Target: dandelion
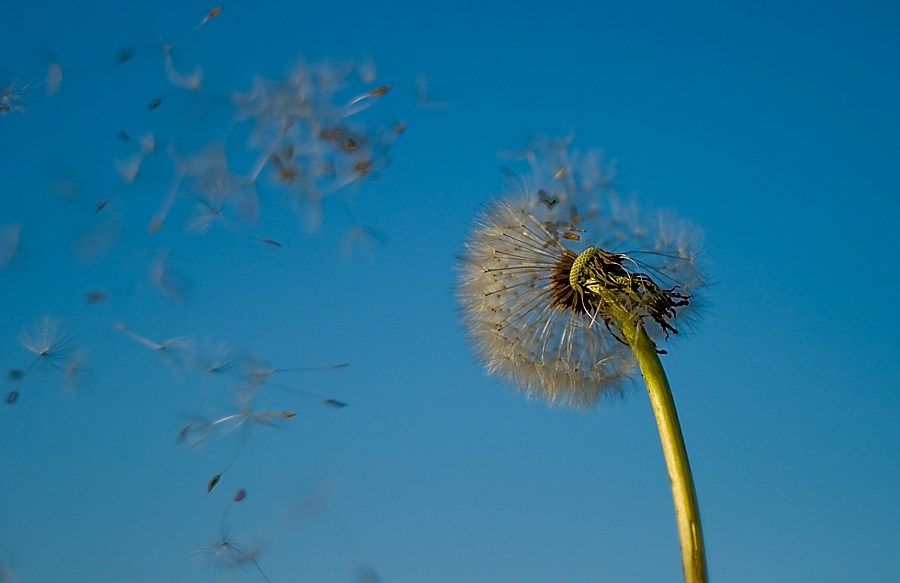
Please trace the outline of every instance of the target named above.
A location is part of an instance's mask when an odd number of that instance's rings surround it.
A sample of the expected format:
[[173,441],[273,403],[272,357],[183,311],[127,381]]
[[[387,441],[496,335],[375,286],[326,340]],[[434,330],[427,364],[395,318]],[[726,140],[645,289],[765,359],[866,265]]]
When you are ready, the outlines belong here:
[[690,224],[661,213],[642,211],[633,203],[627,204],[595,182],[586,185],[578,180],[581,173],[567,145],[553,152],[558,170],[535,176],[539,187],[525,185],[484,209],[466,243],[461,259],[458,290],[467,334],[489,373],[506,379],[528,396],[540,398],[552,404],[585,408],[599,399],[620,396],[637,363],[644,376],[657,420],[673,490],[686,582],[706,582],[705,560],[697,501],[674,403],[658,354],[665,353],[655,342],[674,335],[697,320],[695,298],[707,283],[697,264],[698,233]]

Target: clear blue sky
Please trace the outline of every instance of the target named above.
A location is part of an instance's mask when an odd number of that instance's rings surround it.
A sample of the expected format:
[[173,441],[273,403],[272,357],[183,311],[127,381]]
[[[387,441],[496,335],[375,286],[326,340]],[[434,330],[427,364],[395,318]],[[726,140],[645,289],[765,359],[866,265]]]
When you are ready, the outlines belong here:
[[[583,413],[527,401],[483,373],[464,340],[454,296],[455,259],[477,209],[504,189],[498,152],[523,147],[534,133],[575,134],[579,148],[601,147],[618,162],[619,186],[692,219],[706,229],[714,301],[698,333],[673,344],[664,360],[675,394],[700,498],[711,580],[726,582],[900,581],[900,292],[896,266],[900,144],[900,15],[892,3],[520,3],[234,2],[172,50],[178,71],[204,67],[203,92],[195,95],[169,85],[161,43],[179,41],[216,3],[5,2],[0,27],[0,88],[29,86],[20,110],[0,116],[0,229],[21,230],[17,253],[0,268],[0,393],[19,390],[15,404],[0,404],[0,565],[23,583],[262,580],[258,570],[217,570],[193,558],[193,550],[220,537],[225,510],[240,487],[248,493],[226,516],[230,535],[263,545],[258,561],[272,582],[365,581],[359,571],[369,567],[386,583],[670,582],[680,580],[681,567],[670,491],[648,397],[638,385],[624,401]],[[278,79],[302,56],[310,63],[370,58],[379,66],[376,82],[393,88],[359,118],[372,124],[407,121],[380,181],[365,181],[326,198],[322,228],[310,232],[268,174],[259,184],[260,219],[248,232],[281,241],[282,248],[257,243],[217,224],[201,235],[183,231],[191,207],[181,197],[155,236],[145,230],[174,178],[168,143],[188,154],[216,142],[240,172],[252,167],[257,152],[246,144],[253,122],[236,118],[230,96],[250,89],[254,75]],[[279,374],[274,382],[350,403],[340,410],[273,385],[260,394],[260,407],[298,412],[275,429],[258,426],[214,491],[205,487],[237,451],[240,433],[220,437],[193,451],[175,443],[190,416],[227,410],[228,381],[185,370],[178,377],[154,353],[114,327],[116,321],[155,341],[186,336],[202,348],[222,343],[259,354],[278,368],[351,363],[344,369]],[[61,371],[34,370],[15,382],[4,371],[28,366],[33,358],[19,339],[51,314],[75,334],[86,355],[74,394],[62,390]],[[136,179],[99,213],[93,208],[122,182],[115,165],[136,153],[138,136],[151,132],[157,144]],[[161,251],[190,283],[183,302],[174,302],[148,283],[149,268]],[[341,254],[341,242],[356,220],[379,234],[369,253]],[[416,108],[416,76],[422,74],[444,110]],[[47,65],[56,62],[64,73],[58,92],[47,97]],[[107,290],[107,301],[88,306],[85,293]],[[115,67],[116,55],[127,46],[135,58]]]

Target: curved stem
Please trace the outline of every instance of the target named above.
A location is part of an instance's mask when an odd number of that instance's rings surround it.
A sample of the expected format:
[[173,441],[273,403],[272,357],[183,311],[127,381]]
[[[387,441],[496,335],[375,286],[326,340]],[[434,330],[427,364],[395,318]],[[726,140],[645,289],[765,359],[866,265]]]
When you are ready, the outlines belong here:
[[685,583],[704,583],[708,581],[705,555],[697,497],[673,397],[655,346],[639,321],[622,327],[623,334],[631,347],[643,374],[658,427],[663,451],[671,484],[680,543]]

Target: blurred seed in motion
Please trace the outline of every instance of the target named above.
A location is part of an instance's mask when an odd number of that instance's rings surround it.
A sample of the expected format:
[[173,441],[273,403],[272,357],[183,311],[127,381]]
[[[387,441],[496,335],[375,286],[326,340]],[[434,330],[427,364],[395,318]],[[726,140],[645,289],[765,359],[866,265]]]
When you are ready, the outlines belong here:
[[47,96],[50,96],[54,94],[59,90],[63,77],[63,72],[59,63],[51,62],[48,66],[46,79],[45,79],[44,84]]
[[21,224],[6,224],[0,226],[0,270],[16,255],[20,242]]
[[93,291],[86,294],[86,302],[89,304],[96,304],[104,302],[107,298],[107,293],[101,290]]
[[115,60],[116,65],[125,63],[131,60],[135,56],[135,52],[133,48],[129,47],[124,47],[116,53]]
[[174,337],[159,343],[153,341],[137,334],[130,330],[122,322],[116,322],[115,327],[140,344],[154,350],[159,357],[178,375],[187,368],[188,363],[193,362],[194,345],[190,338],[182,337]]

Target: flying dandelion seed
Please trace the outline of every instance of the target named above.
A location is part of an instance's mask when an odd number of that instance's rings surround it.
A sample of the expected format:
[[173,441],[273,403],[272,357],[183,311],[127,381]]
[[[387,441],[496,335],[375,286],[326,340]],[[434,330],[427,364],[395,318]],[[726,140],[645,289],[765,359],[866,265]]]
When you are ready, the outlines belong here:
[[246,177],[254,183],[265,165],[274,170],[274,186],[283,186],[311,231],[321,226],[322,200],[327,196],[352,184],[379,178],[383,169],[388,165],[387,152],[400,132],[373,129],[358,119],[359,114],[381,101],[390,90],[390,84],[356,90],[351,98],[343,97],[355,83],[354,76],[366,86],[374,82],[375,68],[370,60],[357,65],[351,62],[339,65],[299,63],[280,80],[270,80],[256,77],[250,90],[233,98],[240,119],[252,119],[255,123],[250,143],[261,150],[258,162]]
[[150,280],[153,286],[173,301],[180,302],[184,301],[190,287],[190,282],[187,277],[175,270],[169,258],[169,250],[165,249],[160,251],[151,266],[150,275]]
[[190,363],[194,361],[194,345],[192,339],[185,337],[175,337],[158,343],[135,333],[121,323],[116,323],[115,327],[140,344],[153,350],[173,371],[177,375],[188,368]]
[[0,226],[0,269],[7,265],[16,254],[19,246],[21,229],[21,224],[6,224]]
[[42,367],[47,370],[60,368],[63,363],[67,361],[77,347],[74,334],[63,327],[58,319],[50,316],[45,316],[33,331],[24,330],[20,336],[20,344],[35,355],[35,360],[23,372],[22,377],[36,367]]
[[107,291],[99,290],[95,290],[85,294],[85,299],[87,304],[97,304],[105,302],[108,297]]
[[330,398],[325,398],[315,393],[298,389],[271,381],[270,377],[276,374],[285,373],[340,369],[349,366],[349,363],[316,367],[275,368],[259,355],[247,351],[240,354],[241,377],[245,380],[240,390],[244,398],[252,398],[262,385],[266,384],[303,396],[315,399],[326,405],[339,408],[345,407],[346,403]]
[[83,363],[85,356],[85,352],[79,351],[71,356],[64,365],[63,390],[74,394],[83,384],[88,376],[89,372]]
[[252,564],[266,581],[271,583],[268,577],[258,562],[258,558],[262,551],[262,545],[251,545],[239,539],[231,537],[224,531],[217,540],[196,548],[194,554],[195,559],[205,562],[215,569],[242,569]]
[[125,160],[114,159],[114,166],[122,182],[111,195],[98,201],[94,207],[96,212],[100,212],[120,194],[124,191],[127,186],[133,183],[138,176],[141,168],[146,158],[151,154],[155,152],[156,146],[155,138],[152,133],[148,133],[139,137],[138,142],[138,151]]
[[618,396],[638,363],[654,406],[673,490],[686,581],[706,582],[706,569],[696,496],[672,396],[659,360],[657,342],[696,322],[696,297],[707,284],[698,264],[698,231],[687,222],[662,213],[643,211],[634,203],[626,204],[596,181],[580,182],[580,168],[567,144],[551,148],[551,157],[528,153],[535,177],[483,210],[465,244],[460,263],[458,292],[467,334],[489,373],[506,379],[529,397],[538,397],[552,404],[585,408],[599,399]]
[[202,372],[210,374],[216,374],[232,372],[240,366],[241,359],[241,355],[221,341],[212,348],[207,348],[201,351],[202,354],[198,356],[195,363]]
[[214,476],[207,484],[207,492],[211,491],[234,464],[240,455],[251,433],[253,426],[279,427],[279,421],[293,418],[296,414],[291,411],[255,411],[251,410],[252,402],[252,396],[240,392],[235,395],[237,406],[237,412],[217,419],[208,419],[197,416],[191,418],[190,423],[180,431],[176,441],[182,443],[191,448],[199,446],[216,434],[226,435],[241,429],[241,434],[238,446],[223,470]]

